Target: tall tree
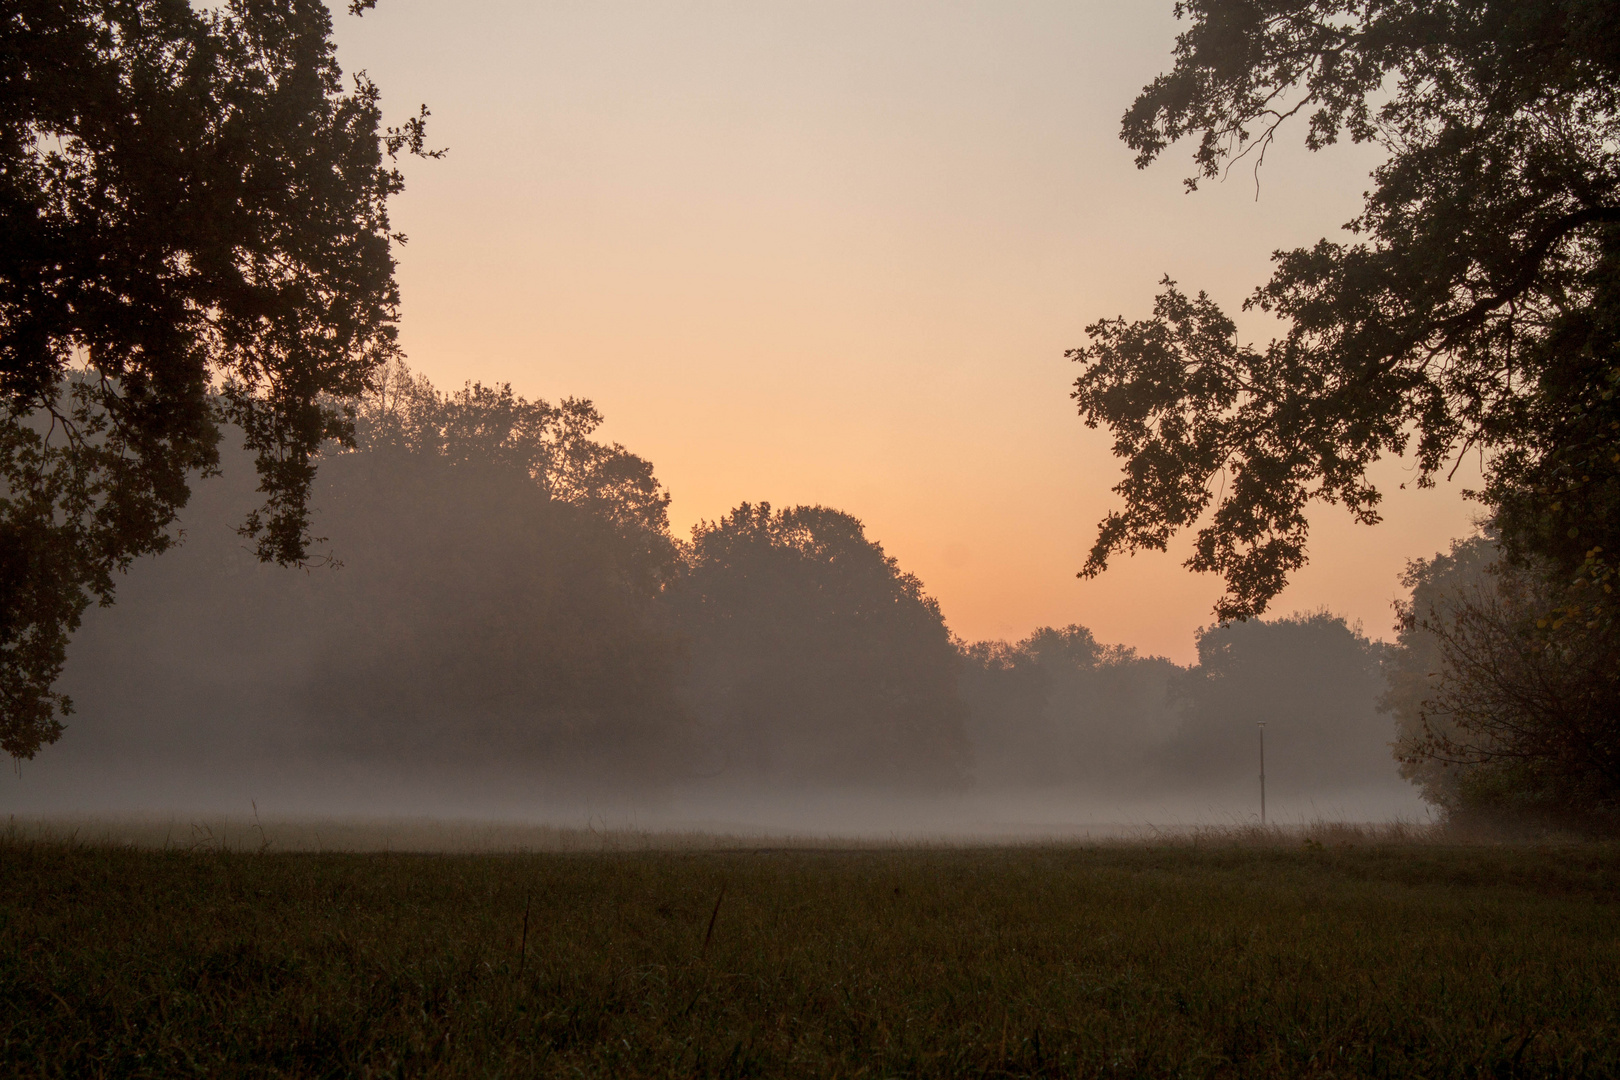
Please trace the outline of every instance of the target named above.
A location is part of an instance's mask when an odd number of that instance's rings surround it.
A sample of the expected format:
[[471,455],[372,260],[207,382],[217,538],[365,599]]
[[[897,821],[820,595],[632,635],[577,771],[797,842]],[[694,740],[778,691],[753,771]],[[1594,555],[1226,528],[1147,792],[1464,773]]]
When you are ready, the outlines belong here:
[[[1557,609],[1557,597],[1547,595],[1548,577],[1506,565],[1491,538],[1481,536],[1453,544],[1450,552],[1410,563],[1404,578],[1411,598],[1400,605],[1399,637],[1387,664],[1388,689],[1382,704],[1397,722],[1396,752],[1405,775],[1420,787],[1424,797],[1453,819],[1550,823],[1613,834],[1620,819],[1620,640],[1603,620],[1565,618]],[[1587,583],[1601,592],[1607,581]]]
[[768,504],[742,504],[720,521],[696,526],[685,575],[667,594],[678,625],[690,640],[693,708],[722,754],[717,766],[731,777],[838,785],[948,785],[960,782],[968,759],[957,682],[957,656],[938,606],[852,516],[829,508],[801,506],[775,512]]
[[1376,710],[1383,684],[1381,665],[1384,649],[1342,618],[1322,611],[1206,627],[1197,634],[1198,662],[1184,682],[1187,713],[1173,754],[1175,773],[1188,783],[1217,778],[1237,778],[1244,787],[1254,782],[1259,722],[1265,722],[1272,795],[1314,799],[1349,790],[1401,786],[1390,750],[1393,724]]
[[550,496],[501,450],[502,411],[471,420],[491,437],[464,442],[456,457],[430,444],[419,451],[370,443],[362,407],[357,438],[362,450],[324,457],[311,492],[321,528],[343,563],[329,572],[289,573],[254,564],[232,527],[256,500],[250,455],[222,442],[222,477],[200,486],[185,510],[187,544],[157,560],[142,560],[121,583],[117,607],[88,613],[72,644],[61,684],[76,699],[77,754],[139,764],[142,774],[169,779],[197,772],[199,763],[270,781],[314,770],[301,784],[351,768],[444,794],[476,775],[480,785],[532,791],[535,784],[650,784],[676,776],[688,763],[685,714],[677,698],[683,653],[647,564],[648,542],[592,506]]
[[[1090,326],[1074,396],[1088,425],[1109,427],[1125,466],[1122,510],[1108,514],[1082,574],[1100,574],[1115,551],[1165,547],[1170,536],[1204,518],[1189,566],[1226,580],[1216,611],[1223,620],[1258,615],[1306,559],[1307,507],[1313,501],[1343,504],[1361,522],[1376,523],[1380,496],[1366,470],[1378,457],[1414,451],[1421,485],[1432,485],[1461,451],[1478,450],[1486,461],[1485,501],[1511,559],[1549,564],[1568,581],[1606,573],[1606,554],[1620,549],[1620,402],[1620,8],[1610,0],[1182,0],[1174,10],[1192,25],[1177,40],[1174,69],[1147,86],[1123,119],[1123,136],[1145,168],[1178,139],[1195,139],[1193,189],[1244,160],[1257,164],[1291,119],[1303,123],[1305,145],[1318,151],[1344,138],[1379,144],[1387,153],[1348,239],[1275,254],[1275,273],[1244,304],[1282,319],[1288,330],[1262,349],[1240,343],[1233,321],[1207,295],[1188,296],[1167,279],[1150,319],[1107,319]],[[1585,605],[1582,619],[1611,618],[1600,597]]]
[[452,394],[441,393],[423,376],[412,372],[403,360],[395,359],[377,373],[371,389],[357,406],[356,449],[374,451],[400,450],[442,458],[452,463],[502,467],[523,473],[551,500],[567,503],[611,524],[638,554],[641,583],[654,589],[674,576],[680,555],[667,523],[670,494],[655,477],[652,463],[616,443],[603,443],[591,438],[604,419],[590,400],[565,397],[557,405],[516,395],[509,384],[490,386],[471,382]]
[[115,572],[173,543],[170,527],[189,496],[189,477],[214,471],[222,421],[237,424],[256,458],[263,503],[241,526],[265,560],[294,564],[304,559],[309,528],[307,497],[320,445],[352,439],[352,415],[335,403],[361,393],[374,369],[396,353],[397,292],[387,203],[403,184],[393,160],[402,152],[425,153],[423,113],[399,129],[382,129],[377,88],[362,75],[347,84],[336,62],[329,13],[318,0],[237,0],[200,12],[185,0],[9,0],[0,11],[0,683],[0,750],[24,758],[58,737],[69,700],[54,689],[68,638],[90,601],[112,602]]
[[1017,787],[1082,783],[1116,797],[1141,797],[1180,724],[1179,686],[1186,674],[1167,658],[1139,656],[1129,647],[1099,644],[1089,629],[1075,625],[1062,628],[1043,627],[1015,645],[997,640],[961,645],[961,694],[965,704],[975,783]]

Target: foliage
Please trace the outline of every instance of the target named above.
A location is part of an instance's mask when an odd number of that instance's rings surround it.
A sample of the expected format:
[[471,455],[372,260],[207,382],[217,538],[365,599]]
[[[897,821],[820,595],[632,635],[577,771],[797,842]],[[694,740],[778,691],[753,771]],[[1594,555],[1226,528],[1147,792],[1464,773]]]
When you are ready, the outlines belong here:
[[1258,723],[1266,723],[1267,761],[1271,793],[1306,797],[1393,780],[1396,771],[1390,755],[1391,723],[1376,710],[1382,685],[1382,647],[1342,618],[1321,610],[1272,620],[1253,620],[1204,628],[1197,636],[1199,663],[1190,671],[1182,689],[1187,705],[1183,730],[1173,749],[1176,775],[1189,780],[1201,775],[1241,776],[1244,783],[1257,785]]
[[1550,596],[1562,591],[1548,576],[1506,563],[1489,538],[1477,537],[1455,545],[1449,554],[1411,563],[1403,580],[1413,594],[1400,608],[1400,633],[1384,707],[1396,716],[1403,773],[1419,783],[1426,798],[1454,816],[1550,820],[1561,824],[1611,828],[1620,813],[1620,644],[1609,623],[1546,616]]
[[1140,797],[1181,723],[1183,669],[1161,657],[1141,657],[1128,647],[1099,644],[1089,628],[1073,625],[1059,629],[1045,626],[1015,645],[999,641],[962,644],[961,694],[967,709],[967,730],[973,749],[975,781],[982,785],[1035,785],[1080,784],[1118,796],[1129,792]]
[[669,579],[679,555],[669,533],[668,510],[670,495],[654,477],[652,464],[616,443],[604,444],[590,438],[604,420],[591,401],[566,397],[556,407],[543,400],[530,401],[513,393],[509,383],[494,388],[471,382],[453,394],[440,394],[425,377],[413,373],[397,358],[380,372],[358,406],[356,449],[373,452],[401,451],[434,456],[453,465],[471,463],[523,472],[549,497],[612,523],[623,537],[639,547],[651,585]]
[[1452,543],[1449,552],[1409,563],[1401,581],[1412,592],[1397,608],[1397,636],[1384,666],[1387,686],[1379,707],[1394,718],[1396,729],[1395,749],[1402,775],[1416,784],[1425,800],[1446,811],[1460,808],[1459,770],[1450,763],[1421,752],[1421,747],[1436,739],[1450,739],[1458,733],[1446,717],[1434,714],[1427,704],[1437,692],[1444,665],[1440,640],[1426,628],[1428,623],[1442,623],[1449,614],[1473,598],[1487,596],[1494,588],[1493,570],[1499,562],[1499,552],[1489,538],[1479,536]]
[[[649,539],[625,533],[612,516],[553,497],[499,451],[505,439],[468,440],[454,459],[429,444],[422,452],[375,443],[362,405],[358,450],[326,458],[310,494],[331,547],[328,562],[299,575],[257,565],[232,527],[251,500],[251,464],[242,453],[226,455],[224,476],[197,494],[184,514],[189,542],[172,554],[136,567],[123,586],[118,607],[93,614],[73,644],[64,681],[80,704],[81,751],[139,755],[173,776],[205,760],[258,759],[270,778],[314,765],[377,768],[455,788],[475,772],[484,786],[509,782],[517,793],[561,782],[654,785],[680,770],[688,718],[677,698],[683,653],[660,602],[659,568],[648,564]],[[511,410],[498,410],[471,426],[490,433]]]
[[227,523],[244,497],[235,468],[187,513],[187,549],[134,575],[120,608],[94,619],[74,649],[68,680],[96,723],[115,713],[182,759],[196,752],[264,753],[277,760],[383,761],[408,772],[425,762],[507,764],[537,781],[661,783],[701,773],[716,755],[694,762],[694,744],[736,750],[731,778],[767,777],[808,783],[934,785],[959,781],[965,762],[955,653],[937,606],[848,515],[821,508],[742,507],[681,546],[668,534],[666,494],[645,459],[590,438],[601,417],[588,401],[528,401],[504,386],[471,385],[448,395],[395,361],[356,406],[356,447],[326,459],[315,494],[333,565],[299,577],[248,572]]
[[1144,657],[1125,647],[1100,645],[1085,627],[1044,628],[1016,645],[990,641],[963,647],[962,689],[977,782],[995,785],[1073,785],[1132,805],[1146,799],[1249,799],[1257,793],[1258,721],[1267,723],[1272,794],[1294,801],[1321,800],[1399,784],[1389,750],[1392,724],[1377,713],[1383,648],[1340,617],[1318,612],[1207,627],[1198,633],[1198,662],[1185,668],[1161,657]]
[[1620,922],[1612,916],[1620,865],[1612,848],[1238,848],[1227,845],[976,850],[645,852],[501,856],[184,853],[9,843],[0,849],[0,1071],[12,1077],[155,1076],[916,1077],[1606,1077],[1620,1071]]
[[1619,551],[1620,454],[1614,452],[1620,320],[1620,11],[1607,0],[1183,0],[1175,9],[1192,24],[1177,41],[1175,69],[1149,84],[1124,117],[1123,136],[1144,168],[1179,138],[1197,139],[1190,189],[1248,158],[1256,167],[1288,119],[1304,117],[1306,146],[1318,150],[1346,137],[1387,151],[1360,215],[1347,226],[1356,239],[1275,253],[1276,273],[1244,303],[1283,320],[1287,332],[1262,349],[1239,343],[1235,325],[1207,295],[1188,296],[1167,279],[1151,318],[1102,320],[1088,328],[1090,343],[1070,354],[1085,366],[1073,394],[1088,425],[1110,427],[1125,465],[1124,508],[1106,517],[1083,574],[1099,574],[1115,551],[1165,547],[1170,535],[1201,522],[1189,567],[1222,575],[1227,587],[1215,610],[1222,620],[1258,615],[1305,560],[1310,502],[1342,503],[1360,522],[1377,522],[1380,496],[1366,472],[1378,457],[1414,452],[1422,485],[1431,485],[1455,454],[1476,449],[1486,458],[1485,502],[1496,512],[1505,550],[1517,561],[1547,559],[1572,578],[1589,551]]
[[200,759],[260,758],[267,778],[309,762],[376,765],[403,779],[431,765],[453,789],[469,765],[489,784],[645,787],[708,778],[723,784],[932,787],[972,780],[991,787],[1067,785],[1141,799],[1252,783],[1251,720],[1275,712],[1283,785],[1316,795],[1393,771],[1364,686],[1369,643],[1326,615],[1204,632],[1202,665],[1191,669],[1098,642],[1085,627],[1043,628],[1019,644],[952,642],[938,607],[852,517],[827,508],[743,506],[680,546],[667,532],[668,496],[643,458],[590,438],[601,418],[589,401],[528,401],[504,386],[471,385],[447,395],[395,360],[357,403],[355,448],[327,457],[312,493],[331,546],[326,567],[302,576],[255,570],[231,525],[251,499],[240,454],[186,511],[187,547],[130,575],[117,608],[94,616],[74,646],[66,683],[82,702],[89,741],[105,753],[156,755],[153,767],[170,771]]
[[[304,658],[286,681],[287,720],[299,721],[309,754],[347,759],[391,760],[413,768],[430,761],[497,772],[499,763],[519,765],[535,780],[571,776],[601,782],[657,783],[679,769],[686,716],[677,699],[682,652],[645,567],[645,548],[621,535],[609,520],[545,496],[504,469],[414,455],[354,454],[322,465],[323,526],[342,546],[345,566],[292,584],[261,576],[256,591],[278,593],[282,603],[258,610],[283,616],[254,631],[261,642],[278,632],[305,635]],[[241,593],[217,581],[219,594]]]
[[721,770],[737,777],[774,775],[799,781],[944,785],[960,780],[965,758],[953,647],[937,603],[873,541],[869,541],[859,520],[836,510],[804,506],[774,512],[768,504],[743,504],[720,521],[695,527],[687,572],[669,596],[676,620],[691,641],[694,707],[708,725]]
[[380,129],[379,91],[361,75],[347,91],[334,56],[329,15],[319,0],[241,0],[200,11],[184,0],[14,0],[0,14],[0,507],[0,750],[24,758],[58,737],[69,700],[53,688],[69,637],[90,601],[112,602],[114,573],[172,544],[170,528],[196,474],[214,469],[222,419],[233,423],[254,455],[263,502],[242,524],[263,559],[295,564],[305,558],[309,521],[307,497],[320,445],[350,438],[351,420],[334,402],[358,394],[377,365],[395,353],[397,301],[387,204],[403,183],[391,160],[401,152],[426,153],[421,115],[400,129]]

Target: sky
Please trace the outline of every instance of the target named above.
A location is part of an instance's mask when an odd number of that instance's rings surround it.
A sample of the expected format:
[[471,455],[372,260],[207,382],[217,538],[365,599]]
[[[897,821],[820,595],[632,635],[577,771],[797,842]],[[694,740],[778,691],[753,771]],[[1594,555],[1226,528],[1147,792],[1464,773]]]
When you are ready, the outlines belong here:
[[[1076,579],[1119,476],[1107,433],[1085,428],[1068,396],[1078,370],[1064,355],[1099,317],[1144,317],[1165,274],[1234,310],[1269,274],[1270,253],[1333,235],[1357,212],[1377,151],[1348,145],[1311,155],[1293,141],[1272,149],[1263,168],[1184,194],[1190,148],[1176,147],[1145,172],[1118,138],[1119,118],[1143,85],[1169,66],[1176,29],[1171,0],[695,2],[385,0],[362,19],[335,12],[340,63],[375,79],[393,123],[428,104],[430,143],[450,148],[443,160],[406,163],[407,191],[393,203],[403,304],[401,336],[410,364],[444,389],[503,381],[528,398],[590,397],[608,419],[601,434],[650,459],[672,494],[671,517],[678,535],[746,500],[845,509],[935,596],[959,637],[1019,639],[1041,625],[1085,624],[1101,639],[1187,662],[1221,587],[1182,568],[1189,545],[1119,560],[1098,580]],[[1273,604],[1272,614],[1326,608],[1388,638],[1403,565],[1469,533],[1478,508],[1460,495],[1478,466],[1464,461],[1453,484],[1417,491],[1410,462],[1386,461],[1374,473],[1386,493],[1381,526],[1357,526],[1336,506],[1313,512],[1312,562]],[[1274,329],[1257,316],[1239,319],[1244,335],[1263,342]]]

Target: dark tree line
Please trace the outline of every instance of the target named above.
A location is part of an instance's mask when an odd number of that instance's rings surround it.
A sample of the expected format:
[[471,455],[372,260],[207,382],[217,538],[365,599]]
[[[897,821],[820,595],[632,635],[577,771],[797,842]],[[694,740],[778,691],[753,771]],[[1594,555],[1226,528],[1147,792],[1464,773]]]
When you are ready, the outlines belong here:
[[9,0],[0,10],[0,751],[23,758],[56,739],[72,702],[55,687],[70,636],[90,602],[111,603],[116,575],[142,556],[165,550],[194,483],[218,465],[222,432],[252,453],[259,496],[237,523],[264,560],[295,565],[305,558],[315,458],[324,444],[352,438],[352,418],[337,404],[362,392],[372,372],[395,353],[398,305],[388,204],[404,183],[394,161],[402,152],[425,154],[423,113],[399,128],[383,128],[378,89],[363,77],[345,79],[335,60],[329,12],[319,0],[237,0],[200,10],[185,0]]
[[234,527],[253,494],[250,462],[229,456],[224,477],[203,489],[185,518],[185,544],[131,578],[121,605],[94,617],[73,647],[69,681],[87,711],[145,715],[148,724],[174,721],[206,739],[252,735],[310,753],[444,761],[514,754],[566,768],[602,767],[631,772],[658,769],[683,715],[672,699],[680,656],[658,598],[674,559],[661,493],[645,460],[588,438],[598,420],[585,403],[555,406],[478,386],[442,396],[395,364],[387,387],[408,381],[417,397],[409,411],[379,392],[358,403],[357,448],[325,457],[310,498],[323,539],[304,573],[259,564]]
[[1462,454],[1479,454],[1485,473],[1480,500],[1493,540],[1495,571],[1458,594],[1449,585],[1474,548],[1414,566],[1409,583],[1419,594],[1403,614],[1402,649],[1434,659],[1433,698],[1410,702],[1411,679],[1400,690],[1408,767],[1428,782],[1445,765],[1448,779],[1427,788],[1444,805],[1616,820],[1620,805],[1620,624],[1613,594],[1620,519],[1620,8],[1610,0],[1186,0],[1174,9],[1189,25],[1176,41],[1174,69],[1147,85],[1123,117],[1122,136],[1144,168],[1184,138],[1194,144],[1189,190],[1236,167],[1259,169],[1268,147],[1294,126],[1312,151],[1348,138],[1386,150],[1348,236],[1274,254],[1275,273],[1243,302],[1282,321],[1284,333],[1262,347],[1240,341],[1232,319],[1206,293],[1188,294],[1167,278],[1149,319],[1104,319],[1089,327],[1074,396],[1088,425],[1109,427],[1125,464],[1121,508],[1107,516],[1083,573],[1098,574],[1117,551],[1163,547],[1177,530],[1197,529],[1191,568],[1221,575],[1227,588],[1216,609],[1221,619],[1257,616],[1305,561],[1311,503],[1340,504],[1364,524],[1377,523],[1380,496],[1367,471],[1379,457],[1412,454],[1421,486],[1450,475]]
[[1273,723],[1281,771],[1300,793],[1338,790],[1394,777],[1388,721],[1375,713],[1378,648],[1327,615],[1207,629],[1194,668],[1099,644],[1085,628],[1047,629],[1016,645],[954,641],[936,602],[847,514],[827,508],[744,504],[680,542],[669,533],[666,494],[646,459],[593,437],[601,418],[587,401],[540,402],[476,383],[445,395],[395,361],[356,406],[355,448],[332,447],[311,493],[321,545],[302,574],[259,564],[234,526],[253,499],[251,461],[227,455],[225,478],[203,489],[185,516],[185,544],[134,573],[117,608],[97,613],[73,648],[67,681],[102,737],[171,754],[243,738],[273,754],[454,770],[500,762],[533,775],[646,790],[683,782],[936,792],[978,787],[1088,788],[1117,795],[1251,785],[1254,720]]
[[1100,646],[1086,628],[1043,629],[1017,644],[983,643],[964,648],[964,684],[977,777],[986,784],[1025,787],[1081,785],[1122,801],[1147,797],[1258,794],[1258,722],[1267,723],[1273,793],[1297,801],[1393,787],[1392,724],[1379,710],[1386,650],[1338,617],[1319,613],[1212,626],[1198,634],[1198,661],[1187,668],[1117,646]]
[[505,387],[470,386],[444,395],[396,361],[356,408],[356,448],[328,455],[312,492],[326,562],[294,575],[256,567],[231,523],[247,492],[242,467],[205,491],[186,518],[187,544],[133,580],[119,608],[99,615],[74,647],[70,682],[86,708],[102,714],[130,708],[130,690],[169,698],[165,711],[193,731],[254,724],[311,752],[442,760],[518,758],[540,772],[572,771],[629,782],[723,769],[736,778],[935,786],[957,784],[966,776],[954,648],[936,603],[846,514],[819,507],[744,506],[679,543],[667,527],[667,495],[644,458],[591,437],[601,418],[587,401],[528,401]]
[[[424,112],[385,129],[375,86],[341,76],[320,0],[240,0],[199,10],[183,0],[18,0],[0,15],[0,750],[24,758],[58,737],[71,702],[55,683],[90,602],[111,603],[116,576],[172,545],[195,482],[225,468],[227,481],[184,516],[190,552],[133,589],[143,602],[105,619],[78,649],[78,682],[125,711],[143,694],[192,694],[194,709],[298,719],[291,739],[445,755],[474,747],[635,773],[716,767],[773,776],[948,787],[991,769],[1055,778],[1219,760],[1231,726],[1257,715],[1249,685],[1363,684],[1377,651],[1339,622],[1317,616],[1206,631],[1191,671],[1097,646],[1081,628],[1043,631],[1021,645],[953,645],[936,604],[844,513],[745,505],[684,543],[669,536],[666,497],[644,459],[590,437],[601,420],[587,402],[529,402],[500,387],[439,394],[397,363],[390,198],[401,190],[400,153],[426,154]],[[1444,675],[1404,753],[1560,806],[1617,804],[1612,718],[1620,713],[1620,626],[1612,604],[1617,442],[1620,17],[1604,0],[1190,0],[1173,71],[1143,90],[1123,129],[1145,166],[1178,138],[1197,138],[1192,186],[1266,146],[1298,115],[1313,149],[1347,137],[1389,149],[1351,241],[1289,251],[1248,303],[1282,317],[1288,331],[1263,349],[1243,344],[1216,303],[1167,285],[1150,320],[1095,323],[1074,394],[1088,422],[1110,426],[1126,466],[1123,509],[1106,520],[1085,572],[1203,520],[1191,565],[1225,577],[1220,619],[1256,617],[1305,558],[1306,505],[1324,499],[1376,521],[1370,462],[1412,448],[1428,484],[1455,452],[1480,448],[1501,570],[1472,602],[1410,607],[1402,649],[1438,648]],[[1362,752],[1356,709],[1301,738],[1315,760]],[[1332,714],[1302,689],[1288,716]],[[307,567],[306,576],[279,576],[251,561]],[[322,566],[328,544],[349,566]]]

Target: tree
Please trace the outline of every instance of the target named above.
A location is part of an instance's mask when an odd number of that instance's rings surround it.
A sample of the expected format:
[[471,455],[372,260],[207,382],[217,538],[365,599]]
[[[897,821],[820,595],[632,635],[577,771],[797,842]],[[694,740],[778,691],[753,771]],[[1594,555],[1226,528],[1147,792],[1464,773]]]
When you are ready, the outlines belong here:
[[1306,146],[1318,151],[1344,138],[1381,145],[1387,153],[1348,240],[1274,254],[1275,272],[1243,305],[1281,318],[1287,331],[1262,349],[1239,343],[1233,321],[1204,293],[1189,297],[1167,278],[1150,319],[1098,321],[1072,356],[1084,366],[1073,395],[1087,424],[1109,426],[1124,464],[1123,509],[1107,515],[1082,574],[1095,576],[1118,550],[1164,549],[1170,536],[1201,521],[1189,567],[1222,575],[1227,587],[1215,610],[1222,620],[1258,615],[1306,559],[1307,507],[1313,501],[1343,504],[1361,523],[1377,522],[1380,495],[1366,473],[1376,458],[1414,451],[1421,485],[1432,485],[1456,454],[1477,449],[1487,464],[1483,491],[1510,560],[1548,560],[1567,581],[1620,547],[1620,402],[1620,8],[1608,0],[1183,0],[1175,10],[1192,24],[1177,40],[1175,69],[1148,85],[1124,117],[1122,137],[1146,168],[1174,141],[1196,138],[1191,189],[1248,158],[1256,168],[1289,119],[1303,119]]
[[1386,689],[1380,700],[1380,709],[1394,718],[1396,730],[1395,752],[1402,776],[1415,784],[1424,800],[1443,811],[1457,807],[1457,768],[1420,750],[1432,736],[1449,737],[1456,730],[1442,718],[1432,715],[1428,703],[1434,698],[1444,662],[1439,641],[1423,625],[1440,619],[1472,597],[1488,592],[1493,584],[1489,571],[1500,555],[1485,536],[1452,542],[1449,552],[1409,562],[1401,580],[1411,594],[1398,604],[1397,638],[1389,652],[1385,668]]
[[1239,791],[1247,802],[1256,778],[1257,721],[1267,722],[1273,795],[1320,800],[1401,786],[1389,750],[1392,724],[1378,710],[1384,648],[1340,617],[1319,612],[1209,626],[1197,633],[1198,663],[1185,669],[1162,657],[1144,657],[1123,646],[1102,646],[1085,627],[1042,628],[1020,643],[984,642],[962,647],[962,686],[977,783],[1028,786],[1074,783],[1117,799],[1229,800]]
[[1183,687],[1187,706],[1184,725],[1173,753],[1176,772],[1187,784],[1222,780],[1248,786],[1256,779],[1257,721],[1266,723],[1268,769],[1273,796],[1318,798],[1342,791],[1401,785],[1390,752],[1392,725],[1376,708],[1383,685],[1381,666],[1383,645],[1369,640],[1359,627],[1326,610],[1266,620],[1256,619],[1208,627],[1197,633],[1198,664],[1189,671]]
[[310,605],[285,623],[309,657],[287,713],[305,718],[319,735],[316,745],[347,755],[395,756],[398,760],[519,764],[537,777],[575,775],[641,781],[667,778],[684,764],[685,713],[677,698],[682,652],[646,564],[646,545],[602,514],[548,496],[517,471],[479,459],[456,461],[433,454],[354,453],[332,459],[322,469],[323,524],[342,545],[346,564],[334,573],[283,575],[318,579],[282,590]]
[[[342,564],[321,572],[290,574],[256,563],[232,528],[255,499],[250,455],[222,445],[222,477],[199,491],[183,513],[189,539],[182,549],[133,569],[113,610],[91,612],[70,648],[62,683],[79,702],[77,725],[94,736],[80,750],[145,758],[158,775],[175,775],[178,763],[235,760],[265,777],[354,765],[412,783],[463,786],[471,772],[485,789],[501,779],[531,792],[534,784],[666,782],[689,764],[687,713],[678,699],[684,653],[661,597],[677,551],[665,524],[656,536],[623,528],[636,507],[614,507],[615,491],[593,488],[582,497],[544,481],[569,467],[553,460],[558,412],[597,416],[588,401],[562,409],[476,384],[446,396],[396,361],[357,404],[356,449],[324,458],[310,496]],[[596,443],[574,430],[565,453],[590,460],[617,451],[645,467],[650,492],[640,502],[663,508],[664,493],[644,460]]]
[[308,492],[322,443],[352,439],[352,417],[337,403],[361,393],[374,369],[396,353],[397,300],[387,204],[403,185],[393,159],[403,152],[426,154],[422,113],[401,128],[381,129],[378,89],[361,74],[347,90],[335,58],[329,13],[318,0],[238,0],[200,12],[185,0],[11,0],[0,15],[0,458],[0,750],[24,758],[58,737],[71,701],[54,689],[68,639],[90,601],[112,602],[114,572],[173,544],[170,529],[195,477],[215,470],[223,421],[235,423],[255,457],[263,505],[241,525],[264,560],[296,565],[309,542]]
[[1425,798],[1455,819],[1530,820],[1612,830],[1620,812],[1620,648],[1610,623],[1546,616],[1560,589],[1545,576],[1506,562],[1490,537],[1481,536],[1453,544],[1450,553],[1410,563],[1403,580],[1412,595],[1400,607],[1399,637],[1390,659],[1383,707],[1398,724],[1397,754],[1404,775],[1418,784]]
[[961,693],[967,709],[967,729],[973,752],[976,783],[1021,786],[1085,784],[1117,795],[1140,795],[1180,722],[1175,690],[1185,673],[1165,657],[1139,657],[1132,648],[1098,643],[1089,628],[1073,625],[1062,628],[1042,627],[1015,645],[996,640],[961,646]]
[[717,764],[732,777],[754,776],[820,784],[947,785],[960,782],[966,761],[954,647],[936,602],[866,535],[859,520],[833,509],[803,506],[775,512],[769,505],[744,503],[718,522],[696,527],[684,577],[668,594],[678,626],[690,640],[694,710],[726,757]]
[[397,357],[376,374],[372,388],[358,403],[355,449],[373,452],[399,450],[441,458],[452,464],[474,463],[521,472],[549,498],[573,506],[608,522],[637,550],[644,584],[655,587],[671,579],[680,556],[667,523],[670,494],[654,476],[652,463],[616,443],[606,444],[590,438],[604,420],[590,400],[566,398],[554,406],[543,400],[530,401],[514,393],[509,383],[491,387],[470,382],[454,394],[442,394]]

